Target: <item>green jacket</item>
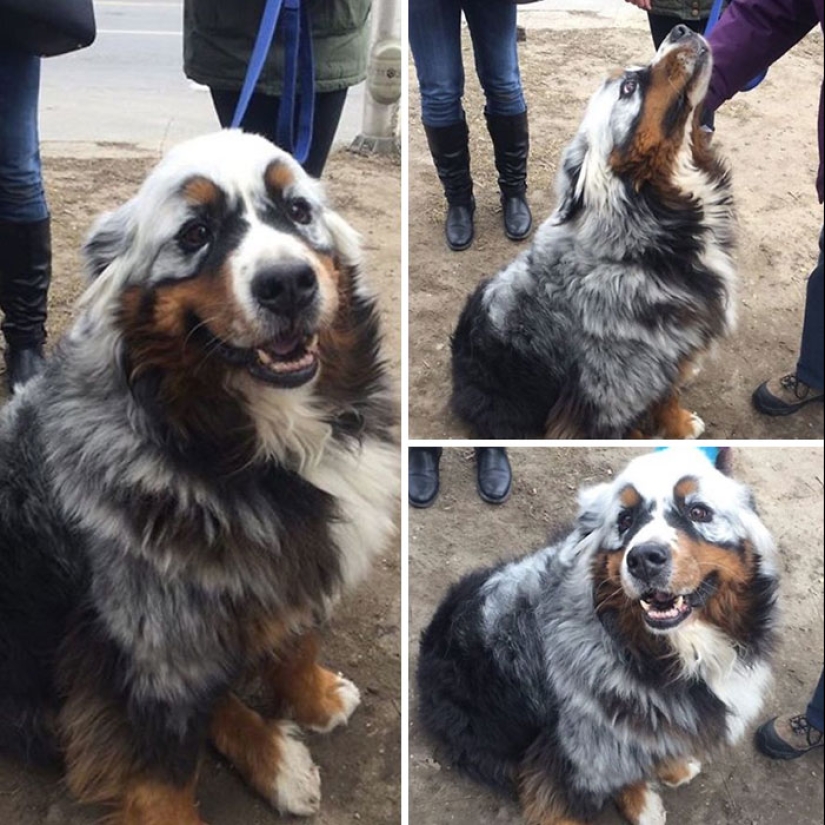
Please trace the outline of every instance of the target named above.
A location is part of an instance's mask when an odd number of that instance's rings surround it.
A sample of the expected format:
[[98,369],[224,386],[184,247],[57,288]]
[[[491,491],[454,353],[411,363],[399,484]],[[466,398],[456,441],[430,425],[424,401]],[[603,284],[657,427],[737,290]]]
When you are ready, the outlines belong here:
[[[184,69],[186,76],[199,83],[221,90],[239,90],[242,85],[266,0],[184,0]],[[359,83],[366,77],[370,33],[368,23],[371,0],[306,0],[311,24],[317,93],[337,91]],[[258,92],[273,95],[282,94],[283,44],[280,31],[276,30],[274,42],[256,88]]]
[[651,0],[651,13],[669,16],[683,20],[700,20],[708,18],[713,4],[713,0]]

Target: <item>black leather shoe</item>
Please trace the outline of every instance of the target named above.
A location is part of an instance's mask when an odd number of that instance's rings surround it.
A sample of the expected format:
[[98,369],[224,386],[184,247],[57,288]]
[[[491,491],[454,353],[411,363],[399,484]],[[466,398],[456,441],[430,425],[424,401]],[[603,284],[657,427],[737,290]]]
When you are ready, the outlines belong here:
[[470,247],[474,234],[473,218],[475,207],[473,196],[473,183],[470,171],[469,136],[467,122],[463,120],[445,127],[424,127],[430,151],[447,200],[448,208],[445,226],[446,237],[449,248],[454,251],[460,251]]
[[31,379],[41,372],[45,363],[42,351],[39,347],[17,347],[7,346],[5,357],[6,365],[6,378],[9,389],[12,395]]
[[477,476],[477,487],[480,497],[486,502],[492,504],[502,504],[509,498],[511,491],[512,475],[510,465],[505,448],[476,448]]
[[408,477],[409,481],[409,503],[414,507],[421,509],[429,508],[436,500],[440,489],[439,480],[439,464],[442,452],[442,448],[410,448],[408,453],[409,461]]
[[524,196],[510,196],[502,195],[501,200],[502,206],[504,227],[506,236],[512,240],[522,240],[528,236],[532,228],[532,216],[531,211]]
[[475,203],[472,199],[469,204],[449,204],[445,224],[445,233],[448,246],[452,251],[462,251],[471,245],[474,235],[474,217]]

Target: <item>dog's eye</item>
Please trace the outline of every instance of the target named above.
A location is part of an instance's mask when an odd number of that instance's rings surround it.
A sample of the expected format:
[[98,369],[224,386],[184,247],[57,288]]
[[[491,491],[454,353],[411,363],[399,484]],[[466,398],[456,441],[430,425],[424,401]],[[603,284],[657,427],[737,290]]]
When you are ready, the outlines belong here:
[[709,508],[696,504],[691,506],[688,511],[688,515],[692,522],[707,522],[711,520],[712,514]]
[[193,252],[199,250],[210,242],[212,238],[212,234],[208,225],[201,221],[193,221],[182,228],[178,235],[178,240],[181,245],[186,251]]
[[620,512],[617,523],[619,532],[622,533],[628,530],[632,526],[634,519],[632,511],[628,510]]
[[308,201],[303,198],[295,198],[287,203],[287,210],[290,218],[294,221],[299,224],[305,225],[310,223],[312,219],[312,208]]
[[620,87],[620,97],[625,98],[631,96],[635,91],[638,84],[636,80],[632,78],[626,78],[622,83]]

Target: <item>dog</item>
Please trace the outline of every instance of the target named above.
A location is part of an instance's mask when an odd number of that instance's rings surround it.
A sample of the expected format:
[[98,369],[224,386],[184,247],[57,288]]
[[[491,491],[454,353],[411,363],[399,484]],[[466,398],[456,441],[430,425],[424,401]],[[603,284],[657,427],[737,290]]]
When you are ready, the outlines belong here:
[[504,792],[517,793],[528,825],[585,825],[612,799],[631,825],[665,825],[665,811],[652,783],[657,779],[673,787],[688,782],[700,771],[700,757],[737,741],[758,713],[768,684],[776,632],[778,575],[773,540],[757,514],[751,492],[729,476],[730,453],[720,452],[717,468],[700,450],[679,447],[638,457],[612,481],[581,492],[578,520],[547,547],[519,560],[471,573],[451,589],[422,635],[417,677],[422,725],[446,752],[446,759],[476,779]]
[[[110,803],[117,825],[200,824],[193,792],[200,756],[208,739],[258,792],[282,812],[311,816],[320,806],[319,774],[298,728],[327,731],[346,722],[360,701],[356,685],[317,664],[319,631],[341,594],[365,576],[372,558],[395,532],[399,476],[396,402],[383,357],[377,309],[360,269],[358,238],[293,158],[260,137],[229,129],[184,143],[165,156],[131,201],[99,220],[84,247],[91,283],[81,301],[78,318],[41,374],[18,393],[0,416],[0,744],[29,759],[63,761],[69,789],[81,801]],[[235,689],[253,679],[262,683],[275,718],[264,718],[242,701]]]
[[652,434],[674,439],[698,437],[705,427],[701,419],[680,407],[680,387],[692,374],[700,357],[733,328],[735,320],[734,215],[729,173],[711,150],[698,122],[713,65],[705,39],[681,25],[675,27],[648,66],[628,68],[607,79],[590,101],[577,135],[564,152],[557,180],[558,204],[554,213],[538,230],[531,247],[493,278],[482,281],[466,302],[452,338],[452,410],[480,438],[616,438]]

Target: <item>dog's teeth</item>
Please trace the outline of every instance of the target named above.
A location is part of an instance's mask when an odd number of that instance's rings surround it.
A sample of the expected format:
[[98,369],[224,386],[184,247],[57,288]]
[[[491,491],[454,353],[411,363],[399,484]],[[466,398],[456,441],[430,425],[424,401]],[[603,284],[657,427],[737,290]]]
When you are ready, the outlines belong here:
[[272,364],[272,359],[263,349],[257,349],[256,353],[260,361],[265,364]]
[[652,605],[644,600],[640,600],[640,603],[642,607],[646,612],[650,612]]
[[674,606],[680,611],[684,608],[685,604],[685,600],[684,596],[680,595],[676,598]]

